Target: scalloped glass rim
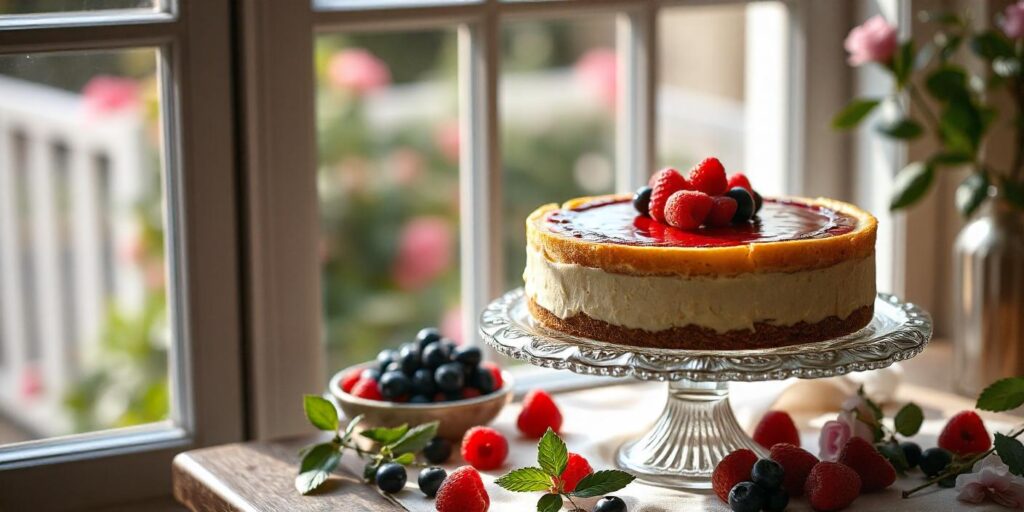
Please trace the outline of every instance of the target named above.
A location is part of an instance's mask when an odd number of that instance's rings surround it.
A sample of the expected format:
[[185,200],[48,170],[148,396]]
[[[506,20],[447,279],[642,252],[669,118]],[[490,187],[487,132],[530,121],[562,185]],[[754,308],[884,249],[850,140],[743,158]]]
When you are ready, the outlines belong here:
[[868,326],[850,335],[830,340],[765,349],[723,351],[667,349],[630,347],[577,337],[547,329],[535,323],[526,308],[523,289],[518,287],[494,301],[480,314],[480,331],[486,343],[505,355],[539,366],[568,370],[582,374],[637,378],[642,380],[741,381],[779,380],[791,377],[820,378],[885,367],[920,354],[932,337],[932,322],[929,314],[914,304],[902,302],[893,295],[879,293],[876,299],[874,317]]

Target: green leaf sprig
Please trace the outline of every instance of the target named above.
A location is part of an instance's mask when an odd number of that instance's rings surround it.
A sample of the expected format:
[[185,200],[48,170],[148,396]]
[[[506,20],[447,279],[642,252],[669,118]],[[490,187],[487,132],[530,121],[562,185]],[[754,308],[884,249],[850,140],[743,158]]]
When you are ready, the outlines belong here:
[[363,475],[365,480],[372,480],[381,464],[395,462],[405,466],[418,465],[416,455],[436,436],[438,425],[436,421],[410,428],[407,423],[393,428],[381,427],[363,430],[361,436],[376,442],[377,452],[367,452],[352,441],[356,428],[363,418],[360,414],[348,423],[343,431],[339,432],[340,420],[336,409],[331,402],[318,395],[305,395],[303,401],[304,411],[309,422],[317,429],[334,433],[333,438],[328,442],[318,443],[307,446],[299,452],[301,459],[299,473],[295,479],[295,487],[302,494],[308,494],[321,486],[338,466],[346,449],[354,452],[359,458],[367,461]]
[[529,467],[516,469],[498,478],[495,483],[504,489],[514,492],[546,492],[537,503],[537,512],[557,512],[562,508],[565,498],[571,503],[574,509],[580,509],[572,498],[587,498],[601,496],[622,489],[635,479],[634,475],[618,470],[601,470],[584,477],[573,490],[568,492],[564,489],[561,477],[568,463],[568,452],[565,443],[550,427],[538,443],[538,467]]
[[[935,484],[942,484],[959,475],[971,471],[977,462],[994,453],[1008,466],[1010,472],[1019,476],[1024,476],[1024,445],[1018,438],[1024,431],[1024,427],[1019,427],[1008,434],[998,433],[994,435],[993,447],[985,452],[955,459],[945,470],[935,477],[916,487],[902,492],[902,497],[907,498],[919,491]],[[1008,411],[1024,405],[1024,377],[1010,377],[995,382],[982,391],[975,405],[977,409],[995,412]]]

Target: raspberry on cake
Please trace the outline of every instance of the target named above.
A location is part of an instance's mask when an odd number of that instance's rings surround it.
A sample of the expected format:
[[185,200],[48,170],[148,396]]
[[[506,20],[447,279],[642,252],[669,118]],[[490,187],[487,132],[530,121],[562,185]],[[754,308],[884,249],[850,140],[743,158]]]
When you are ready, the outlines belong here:
[[[527,264],[523,275],[530,313],[543,326],[582,337],[627,345],[682,349],[739,349],[773,347],[823,340],[855,332],[871,321],[876,292],[874,250],[876,220],[869,214],[849,204],[822,198],[764,198],[759,212],[752,202],[742,217],[722,226],[718,217],[700,227],[681,229],[662,222],[663,218],[688,219],[690,203],[674,203],[658,194],[660,187],[673,195],[682,181],[663,171],[657,178],[651,200],[651,216],[642,215],[633,207],[631,194],[585,197],[540,207],[527,220]],[[757,202],[741,185],[727,192],[728,198],[742,191],[741,199]],[[699,180],[718,181],[718,168],[699,176]]]

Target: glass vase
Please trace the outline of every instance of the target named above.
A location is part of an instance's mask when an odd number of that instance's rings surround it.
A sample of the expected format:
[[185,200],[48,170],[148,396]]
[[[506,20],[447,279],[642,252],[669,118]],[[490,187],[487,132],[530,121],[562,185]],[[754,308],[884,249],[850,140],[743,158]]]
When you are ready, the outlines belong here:
[[954,308],[954,388],[965,395],[974,396],[994,381],[1004,377],[1024,375],[1024,212],[1014,208],[1001,196],[990,197],[976,217],[961,230],[954,245]]

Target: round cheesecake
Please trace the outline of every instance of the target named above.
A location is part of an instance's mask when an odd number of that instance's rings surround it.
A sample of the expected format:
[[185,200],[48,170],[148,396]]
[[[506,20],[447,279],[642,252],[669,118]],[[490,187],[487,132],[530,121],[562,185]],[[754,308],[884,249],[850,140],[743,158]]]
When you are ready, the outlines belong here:
[[824,340],[852,333],[870,323],[876,293],[874,247],[877,223],[873,216],[851,205],[830,199],[765,198],[760,212],[749,222],[721,227],[680,230],[637,213],[626,194],[573,199],[563,205],[549,204],[536,209],[527,220],[527,261],[524,277],[529,309],[535,320],[545,327],[587,338],[625,345],[663,348],[728,350],[773,347]]

